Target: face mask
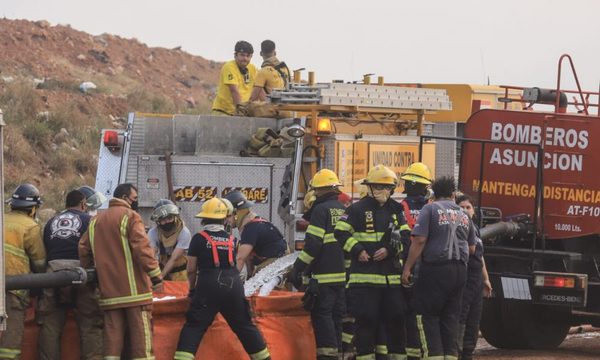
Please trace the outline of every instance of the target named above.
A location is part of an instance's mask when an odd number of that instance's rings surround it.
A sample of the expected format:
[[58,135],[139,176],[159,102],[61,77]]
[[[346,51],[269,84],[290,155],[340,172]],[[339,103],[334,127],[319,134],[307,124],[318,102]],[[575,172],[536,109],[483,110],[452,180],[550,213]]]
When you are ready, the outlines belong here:
[[138,209],[138,201],[136,200],[137,201],[133,201],[130,205],[131,209],[135,211],[139,210]]
[[166,223],[164,224],[160,224],[158,225],[160,229],[161,229],[164,231],[169,232],[173,230],[176,226],[176,224],[173,220],[173,222]]
[[380,205],[382,205],[386,203],[389,199],[391,195],[391,190],[387,189],[383,189],[381,190],[372,190],[373,197],[377,200]]

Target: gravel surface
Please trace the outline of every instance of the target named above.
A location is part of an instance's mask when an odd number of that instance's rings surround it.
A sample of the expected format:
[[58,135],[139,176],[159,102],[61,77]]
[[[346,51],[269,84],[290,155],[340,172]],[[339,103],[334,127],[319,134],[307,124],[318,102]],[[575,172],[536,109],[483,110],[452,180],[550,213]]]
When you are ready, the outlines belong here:
[[582,327],[576,327],[571,329],[570,333],[559,348],[551,350],[510,350],[498,349],[490,345],[481,336],[474,356],[477,359],[486,359],[490,360],[501,359],[551,360],[576,359],[600,359],[600,328]]

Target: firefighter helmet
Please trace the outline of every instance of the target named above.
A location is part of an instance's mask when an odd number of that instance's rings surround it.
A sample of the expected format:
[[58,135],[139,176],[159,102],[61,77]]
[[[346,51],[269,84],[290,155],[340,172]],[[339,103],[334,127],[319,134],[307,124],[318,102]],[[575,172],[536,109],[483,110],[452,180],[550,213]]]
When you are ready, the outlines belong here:
[[224,198],[221,198],[221,199],[225,204],[227,208],[227,216],[231,216],[234,214],[235,210],[232,203],[228,199]]
[[25,183],[18,186],[14,191],[10,199],[5,202],[9,203],[13,208],[29,208],[34,206],[38,206],[42,204],[42,202],[39,190],[32,184]]
[[312,179],[310,183],[311,187],[315,188],[330,187],[340,186],[342,185],[337,176],[334,172],[328,169],[322,169],[316,173]]
[[230,201],[235,209],[237,210],[249,208],[253,205],[254,205],[254,202],[247,200],[247,199],[241,191],[237,190],[230,192],[225,195],[224,198]]
[[401,179],[408,181],[410,181],[427,185],[431,184],[431,173],[428,167],[424,163],[420,162],[415,162],[409,166],[401,176]]
[[179,216],[180,212],[178,207],[169,199],[160,199],[154,206],[154,210],[151,215],[151,220],[156,222],[160,220],[169,216]]
[[366,185],[365,186],[365,181],[366,179],[362,178],[364,179],[360,179],[354,182],[354,186],[356,186],[359,193],[359,198],[361,198],[361,199],[368,195],[368,189]]
[[104,195],[96,190],[89,186],[82,186],[76,190],[84,194],[86,201],[86,205],[90,211],[94,211],[101,207],[101,205],[108,199]]
[[217,219],[224,219],[227,217],[228,211],[227,205],[219,198],[214,197],[204,202],[201,208],[201,212],[194,216],[200,218]]
[[368,172],[367,176],[363,182],[363,184],[374,184],[397,185],[398,179],[396,173],[390,169],[382,165],[376,165]]

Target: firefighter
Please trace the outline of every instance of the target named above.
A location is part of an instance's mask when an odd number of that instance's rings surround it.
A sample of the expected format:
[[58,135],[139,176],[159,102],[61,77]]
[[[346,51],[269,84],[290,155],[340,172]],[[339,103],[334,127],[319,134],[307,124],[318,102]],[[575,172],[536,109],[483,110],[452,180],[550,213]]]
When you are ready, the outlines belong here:
[[[431,173],[428,167],[424,163],[416,162],[409,166],[401,176],[404,181],[404,192],[406,196],[400,203],[403,208],[405,218],[410,229],[413,229],[421,209],[428,203],[428,187],[431,183]],[[407,346],[406,348],[408,359],[420,359],[422,354],[416,320],[416,316],[412,302],[412,291],[411,287],[405,287],[404,294],[406,298],[408,307],[406,315]],[[410,247],[410,232],[404,232],[402,237],[404,249],[403,257],[405,261]],[[416,281],[418,269],[418,262],[413,272],[412,282]]]
[[103,194],[95,190],[89,186],[82,186],[76,190],[83,193],[86,199],[85,204],[85,211],[88,215],[93,216],[97,215],[97,211],[107,199]]
[[188,360],[193,360],[204,335],[216,316],[220,312],[239,339],[252,360],[259,360],[270,359],[270,355],[263,339],[257,328],[252,322],[248,303],[244,295],[244,291],[235,262],[235,249],[233,236],[224,230],[224,222],[228,212],[226,204],[220,198],[212,198],[203,204],[200,212],[195,216],[202,219],[203,230],[193,236],[189,249],[187,267],[191,301],[189,309],[186,314],[186,321],[180,333],[175,359]]
[[343,215],[346,207],[338,200],[340,192],[338,187],[342,185],[334,172],[328,169],[322,169],[315,174],[310,183],[316,198],[309,211],[304,214],[304,218],[310,223],[306,231],[305,246],[293,266],[291,277],[295,286],[299,289],[302,284],[302,275],[306,274],[310,278],[308,287],[305,292],[305,308],[311,312],[311,318],[316,342],[317,360],[323,360],[330,359],[335,360],[342,349],[341,337],[342,331],[342,318],[345,312],[345,303],[344,288],[346,275],[344,267],[344,254],[340,245],[335,239],[333,234],[337,220]]
[[414,295],[414,303],[424,358],[457,358],[458,354],[457,346],[458,322],[462,294],[466,279],[466,268],[469,252],[474,252],[475,246],[474,229],[468,216],[452,201],[455,188],[454,177],[442,177],[435,180],[431,186],[435,195],[435,201],[424,206],[412,231],[412,242],[402,276],[403,284],[409,284],[411,272],[417,259],[421,258],[418,280],[415,284]]
[[79,243],[79,254],[81,265],[86,268],[95,267],[98,278],[100,294],[99,304],[104,314],[104,359],[120,359],[124,344],[124,339],[128,338],[128,352],[133,359],[154,359],[152,343],[151,315],[152,305],[152,288],[160,289],[162,282],[161,271],[148,240],[141,216],[135,211],[138,203],[137,188],[131,184],[125,183],[117,186],[107,209],[92,219],[87,232],[83,236]]
[[187,281],[187,270],[186,254],[191,238],[191,234],[181,218],[179,209],[171,200],[165,199],[161,199],[155,205],[151,218],[156,224],[148,233],[150,244],[156,252],[162,271],[162,276],[164,280],[179,281]]
[[355,319],[355,332],[354,341],[357,353],[357,359],[374,359],[378,325],[383,322],[387,336],[387,349],[390,359],[402,359],[406,357],[405,350],[404,318],[405,304],[400,281],[402,261],[400,257],[402,250],[402,245],[399,232],[408,230],[401,205],[390,197],[399,182],[395,172],[382,165],[378,165],[369,170],[364,182],[368,190],[367,196],[350,206],[336,224],[335,237],[351,257],[351,264],[348,279],[350,312]]
[[[26,274],[45,271],[46,255],[41,236],[40,225],[35,221],[37,212],[42,203],[39,190],[31,184],[22,184],[17,187],[8,201],[11,211],[4,216],[4,267],[6,276]],[[29,292],[25,290],[11,290],[6,292],[5,304],[6,310],[6,325],[7,330],[0,334],[0,359],[20,359],[22,342],[25,324],[25,311],[29,304]]]
[[[482,295],[486,297],[491,296],[492,289],[487,270],[483,256],[483,243],[479,236],[479,229],[474,225],[475,229],[476,243],[475,252],[469,256],[467,271],[467,280],[462,299],[461,310],[459,321],[459,333],[458,340],[459,358],[466,360],[472,360],[478,337],[483,302]],[[472,220],[474,213],[473,202],[471,196],[464,194],[457,194],[456,198],[456,202],[469,216]]]
[[286,254],[287,250],[287,245],[283,236],[279,230],[271,223],[251,211],[251,208],[254,203],[246,198],[242,192],[236,190],[225,195],[225,198],[231,202],[235,210],[235,225],[240,233],[240,238],[236,262],[238,270],[241,271],[246,266],[249,277],[253,275],[259,270]]
[[[41,326],[38,341],[38,358],[45,360],[61,359],[61,337],[69,309],[75,309],[75,318],[79,329],[82,359],[102,359],[103,335],[103,318],[98,302],[99,294],[96,287],[90,284],[52,289],[45,289],[37,305],[36,317]],[[48,263],[47,272],[59,271],[80,266],[78,251],[78,243],[81,237],[87,230],[91,217],[85,210],[88,206],[86,197],[80,190],[73,190],[66,195],[66,209],[49,220],[44,228],[43,237]]]

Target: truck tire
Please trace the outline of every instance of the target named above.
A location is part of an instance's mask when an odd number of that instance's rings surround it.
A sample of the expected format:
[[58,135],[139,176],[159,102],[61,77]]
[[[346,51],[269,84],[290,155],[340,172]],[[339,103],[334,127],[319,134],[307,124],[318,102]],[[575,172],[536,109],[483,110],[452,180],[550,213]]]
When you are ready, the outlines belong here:
[[524,301],[508,301],[492,300],[484,302],[484,311],[482,315],[481,330],[484,337],[491,345],[498,348],[515,349],[550,349],[558,347],[565,338],[570,327],[569,314],[553,307],[532,304]]
[[496,299],[484,299],[483,308],[480,326],[480,330],[483,336],[488,343],[496,348],[509,349],[518,348],[518,337],[506,327],[507,323],[503,320],[501,302]]

